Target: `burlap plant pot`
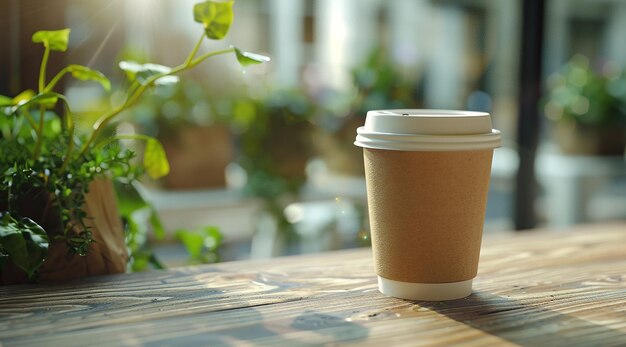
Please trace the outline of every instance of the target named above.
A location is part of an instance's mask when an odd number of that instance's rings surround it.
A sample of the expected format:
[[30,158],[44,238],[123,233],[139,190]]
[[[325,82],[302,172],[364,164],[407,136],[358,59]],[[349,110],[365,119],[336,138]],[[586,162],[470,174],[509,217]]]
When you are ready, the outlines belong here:
[[[47,230],[50,242],[48,256],[38,271],[37,282],[54,282],[63,281],[90,276],[120,273],[125,272],[128,258],[123,227],[117,206],[116,198],[112,182],[107,179],[96,179],[89,185],[89,191],[85,196],[85,211],[88,217],[85,222],[92,232],[94,242],[90,245],[86,256],[80,256],[69,250],[64,240],[55,240],[54,236],[63,231],[58,214],[52,214],[43,221],[38,221]],[[31,281],[24,272],[10,262],[1,270],[0,284],[11,284],[26,283]],[[32,201],[25,201],[35,207],[27,215],[37,221],[36,211],[42,206],[42,198],[36,198]]]

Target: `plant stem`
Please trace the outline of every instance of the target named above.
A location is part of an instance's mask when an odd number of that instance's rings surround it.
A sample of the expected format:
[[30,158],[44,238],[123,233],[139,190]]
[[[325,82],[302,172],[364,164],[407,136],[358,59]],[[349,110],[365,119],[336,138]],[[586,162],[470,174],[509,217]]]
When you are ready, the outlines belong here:
[[37,125],[35,121],[29,113],[23,109],[20,109],[22,115],[28,122],[31,127],[36,130],[38,126]]
[[177,66],[167,73],[160,74],[152,76],[143,84],[133,91],[122,105],[101,117],[94,123],[93,127],[94,131],[82,148],[79,156],[85,155],[90,145],[96,140],[100,133],[118,114],[134,105],[149,86],[150,86],[158,79],[162,77],[178,73],[194,67],[203,61],[213,56],[234,52],[234,48],[230,48],[222,50],[207,53],[195,59],[189,60],[182,64]]
[[129,140],[140,140],[149,141],[153,140],[153,138],[147,135],[139,134],[126,134],[122,135],[117,135],[110,137],[103,141],[99,143],[95,146],[95,149],[99,149],[104,147],[110,143],[114,142],[114,141],[126,139]]
[[200,38],[194,47],[192,51],[186,60],[184,64],[187,65],[191,62],[197,53],[198,50],[205,36],[205,33],[203,32]]
[[7,211],[11,211],[13,210],[11,205],[12,189],[13,184],[9,184],[8,186],[7,201]]
[[186,69],[195,67],[197,65],[203,61],[213,56],[230,53],[235,51],[235,49],[231,47],[231,48],[226,49],[207,53],[203,55],[192,61],[189,65],[185,67]]
[[47,66],[48,61],[50,53],[50,49],[46,44],[42,60],[40,67],[39,80],[39,93],[43,93],[45,84],[45,78]]
[[141,87],[141,84],[135,80],[135,81],[132,82],[128,88],[127,93],[125,94],[129,95],[133,94],[137,89]]
[[69,163],[75,145],[74,142],[74,126],[72,117],[71,113],[68,108],[66,112],[66,125],[68,132],[68,141],[69,139],[68,147],[66,151],[62,166],[60,168],[58,172],[63,173]]
[[87,141],[83,146],[79,154],[79,158],[85,155],[88,149],[91,144],[98,136],[100,132],[109,121],[125,109],[126,101],[123,105],[113,110],[107,114],[99,118],[93,126],[94,131]]
[[[37,160],[40,156],[43,139],[44,120],[45,110],[44,106],[41,104],[39,108],[40,112],[39,128],[35,128],[37,139],[35,146],[35,150],[33,154],[33,159]],[[40,67],[39,78],[39,94],[44,93],[45,79],[46,71],[50,53],[50,49],[46,44]]]
[[40,105],[39,110],[40,115],[39,124],[38,128],[35,128],[36,133],[37,135],[37,139],[35,147],[35,150],[33,154],[33,159],[36,160],[38,159],[41,153],[42,146],[43,142],[43,135],[44,125],[45,107],[42,105]]
[[68,71],[68,67],[65,67],[54,76],[49,83],[45,86],[44,91],[47,92],[52,90],[60,80]]

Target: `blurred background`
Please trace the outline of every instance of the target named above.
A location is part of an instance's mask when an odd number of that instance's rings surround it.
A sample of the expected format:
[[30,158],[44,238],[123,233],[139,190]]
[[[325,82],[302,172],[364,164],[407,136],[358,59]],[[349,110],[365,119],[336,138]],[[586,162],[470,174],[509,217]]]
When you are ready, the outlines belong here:
[[[142,180],[139,190],[160,217],[167,236],[156,241],[148,226],[145,233],[160,260],[168,265],[256,258],[365,246],[370,244],[361,149],[353,145],[356,128],[363,124],[367,109],[428,108],[480,110],[492,113],[494,126],[503,132],[503,147],[495,151],[485,228],[486,233],[545,226],[562,227],[574,224],[626,219],[626,167],[624,156],[626,137],[626,45],[622,39],[626,28],[626,0],[557,0],[535,1],[498,0],[236,0],[235,21],[226,40],[203,45],[201,52],[233,45],[272,57],[271,63],[242,68],[232,56],[220,56],[183,75],[178,86],[157,88],[118,123],[119,132],[141,132],[161,139],[173,169],[168,177],[157,181]],[[192,18],[193,0],[73,0],[35,1],[3,0],[0,4],[0,94],[13,96],[25,88],[35,88],[42,50],[29,39],[36,30],[72,29],[69,52],[51,56],[50,71],[69,63],[83,64],[102,71],[119,87],[125,78],[116,63],[124,59],[175,66],[183,61],[203,30]],[[105,94],[99,86],[67,80],[63,87],[75,111],[86,118],[121,97],[115,93]],[[203,236],[201,250],[188,248],[189,232]]]

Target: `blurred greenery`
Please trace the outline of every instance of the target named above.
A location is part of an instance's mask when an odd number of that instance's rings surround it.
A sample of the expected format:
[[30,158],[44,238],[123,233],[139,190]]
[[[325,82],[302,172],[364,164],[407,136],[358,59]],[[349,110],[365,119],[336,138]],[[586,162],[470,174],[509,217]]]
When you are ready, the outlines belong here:
[[354,84],[357,90],[357,96],[354,102],[352,110],[353,114],[362,117],[366,116],[367,111],[379,109],[419,108],[423,102],[419,94],[420,90],[419,81],[415,80],[399,70],[396,64],[392,62],[387,50],[377,48],[372,50],[370,54],[361,65],[357,66],[352,72]]
[[621,68],[613,63],[607,62],[600,72],[596,71],[587,57],[580,55],[575,55],[564,65],[560,71],[549,78],[547,86],[547,95],[545,99],[545,113],[548,118],[554,121],[573,121],[579,124],[605,126],[626,126],[626,77]]
[[[234,109],[237,125],[241,130],[240,137],[240,155],[239,162],[248,174],[251,182],[246,189],[251,195],[269,198],[275,195],[281,191],[295,193],[304,181],[306,163],[313,154],[311,143],[311,135],[312,125],[310,121],[313,115],[314,107],[310,100],[302,93],[297,90],[272,90],[262,99],[251,99],[237,101]],[[276,184],[268,186],[255,184],[255,176],[261,174],[268,177],[280,178],[285,186],[277,190]]]
[[[316,110],[316,124],[325,131],[332,133],[344,133],[346,126],[353,127],[355,118],[363,122],[369,110],[384,109],[413,108],[419,108],[423,106],[422,89],[422,80],[405,73],[391,60],[387,50],[375,47],[366,58],[351,71],[352,81],[352,90],[348,92],[342,92],[331,90],[326,90],[314,99]],[[349,134],[341,135],[353,137],[356,129],[349,128]]]
[[547,85],[547,92],[544,98],[544,115],[553,122],[552,134],[562,152],[567,154],[584,155],[623,155],[626,144],[626,76],[623,72],[622,67],[612,62],[604,62],[599,68],[595,68],[587,57],[580,55],[575,55],[562,67],[560,71],[549,78]]
[[215,124],[229,124],[233,117],[229,110],[224,110],[219,101],[211,98],[211,94],[207,87],[191,79],[186,79],[176,84],[160,87],[137,104],[132,111],[131,120],[136,124],[147,134],[163,139],[174,137],[180,129],[190,126],[207,126]]
[[175,233],[176,238],[182,242],[186,249],[189,256],[188,263],[192,265],[197,264],[215,263],[220,261],[219,252],[218,254],[219,249],[222,244],[223,237],[218,228],[211,226],[207,226],[194,230],[178,229]]
[[118,208],[124,223],[126,239],[126,244],[128,248],[130,257],[128,266],[133,271],[140,271],[144,270],[149,266],[158,269],[164,268],[163,264],[155,257],[148,236],[151,230],[157,241],[165,239],[165,231],[154,207],[141,196],[137,188],[137,182],[127,182],[115,181],[116,194],[118,198]]
[[277,221],[279,231],[289,239],[295,237],[292,226],[286,219],[283,211],[287,204],[296,199],[306,179],[305,169],[308,162],[313,155],[311,136],[313,127],[311,121],[314,114],[314,105],[303,93],[295,89],[270,91],[265,97],[256,99],[250,98],[236,101],[233,108],[236,126],[240,130],[238,162],[247,173],[247,181],[244,191],[246,195],[263,198],[265,210]]

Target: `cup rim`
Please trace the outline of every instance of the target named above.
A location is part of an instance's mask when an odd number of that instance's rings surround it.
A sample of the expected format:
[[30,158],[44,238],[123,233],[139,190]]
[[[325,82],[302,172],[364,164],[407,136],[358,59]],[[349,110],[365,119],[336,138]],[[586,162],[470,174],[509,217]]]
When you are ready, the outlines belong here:
[[374,149],[406,151],[465,151],[474,150],[493,149],[501,146],[501,134],[499,130],[494,129],[489,133],[483,134],[461,135],[433,135],[378,133],[365,131],[364,127],[357,128],[357,136],[354,144],[360,147]]
[[498,130],[492,129],[491,116],[488,112],[438,109],[387,109],[385,110],[372,110],[367,112],[367,117],[364,125],[358,128],[355,145],[366,148],[408,151],[448,151],[490,149],[501,147],[501,134]]
[[411,116],[417,116],[427,118],[429,117],[434,118],[463,117],[490,116],[490,113],[481,111],[468,111],[464,110],[442,109],[384,109],[380,110],[371,110],[367,112],[366,116],[398,116],[402,117]]

